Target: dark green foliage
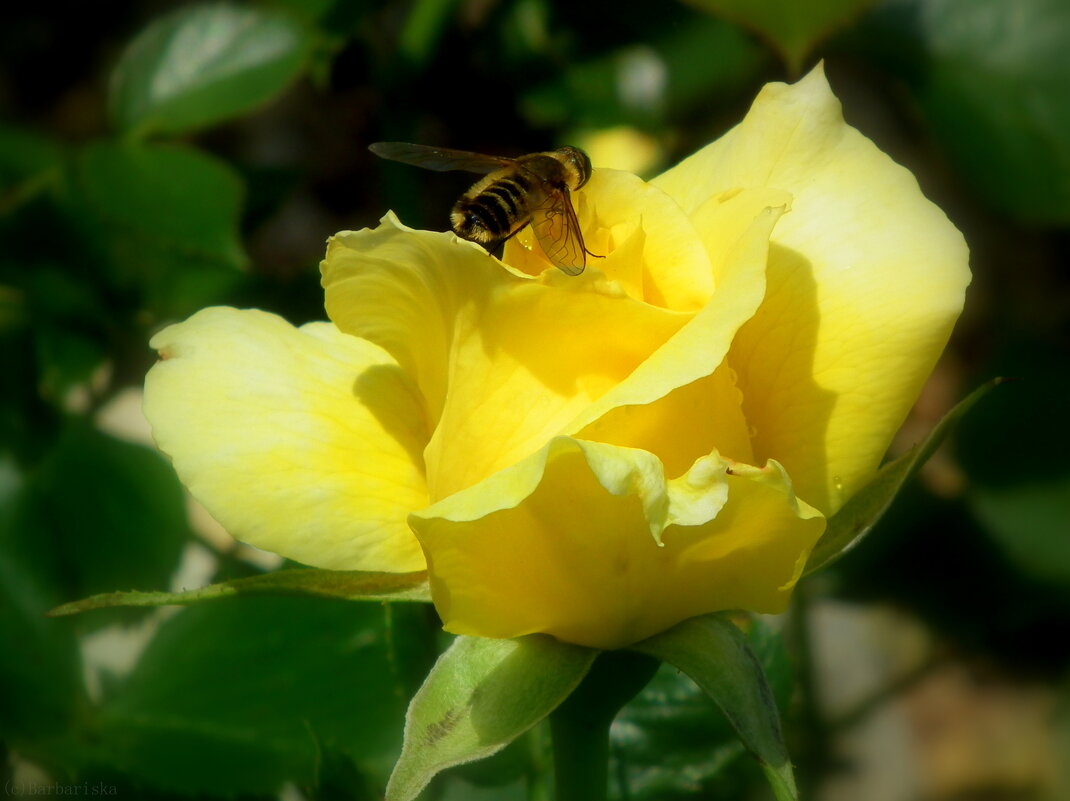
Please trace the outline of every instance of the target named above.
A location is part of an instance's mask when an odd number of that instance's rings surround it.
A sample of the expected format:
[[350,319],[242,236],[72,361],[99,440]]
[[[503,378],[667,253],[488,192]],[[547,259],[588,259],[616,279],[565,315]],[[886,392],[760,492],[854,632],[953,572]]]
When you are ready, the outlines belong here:
[[889,34],[884,42],[900,52],[887,58],[893,70],[904,78],[948,158],[992,206],[1027,221],[1064,225],[1070,223],[1070,48],[1070,6],[1060,0],[918,0],[888,4],[866,28],[869,38]]
[[[208,547],[190,530],[181,487],[162,456],[102,430],[100,412],[143,378],[154,358],[146,341],[160,326],[212,303],[262,307],[300,323],[324,317],[316,268],[327,236],[372,224],[390,207],[412,226],[443,229],[450,204],[470,181],[384,165],[364,150],[371,140],[408,140],[510,155],[561,145],[596,129],[627,125],[652,137],[664,167],[716,137],[739,118],[764,81],[794,79],[821,58],[850,121],[910,169],[971,242],[975,278],[948,365],[940,371],[956,400],[995,375],[1018,377],[966,414],[951,448],[959,488],[940,496],[912,483],[865,543],[832,569],[839,595],[909,607],[944,642],[1030,675],[1065,676],[1070,652],[1060,632],[1070,607],[1068,371],[1070,367],[1070,5],[1060,0],[864,0],[649,3],[582,3],[335,0],[161,5],[134,0],[107,7],[22,5],[5,12],[0,45],[0,462],[0,741],[59,783],[99,782],[128,798],[272,798],[287,783],[314,799],[379,799],[401,746],[403,712],[446,640],[427,604],[358,604],[318,597],[233,598],[174,612],[99,608],[77,617],[49,618],[48,610],[95,593],[171,591],[184,553]],[[610,783],[620,799],[742,798],[761,791],[762,776],[711,699],[674,668],[663,667],[614,724]],[[537,728],[489,760],[448,770],[427,792],[449,801],[535,797],[548,771],[547,732]],[[275,590],[347,597],[368,593],[367,576],[264,575],[231,553],[216,554],[218,580],[257,574],[208,595]],[[82,650],[95,637],[144,625],[149,642],[127,671],[99,668]],[[782,712],[791,696],[791,671],[779,637],[757,623],[746,631]],[[132,595],[151,605],[175,596]]]
[[380,772],[400,750],[402,716],[407,700],[404,687],[394,673],[381,608],[371,605],[289,598],[285,599],[240,599],[186,609],[163,625],[133,671],[99,710],[95,726],[103,746],[96,759],[130,774],[137,783],[173,791],[222,794],[275,792],[287,781],[315,787],[323,754],[337,752],[348,757],[374,787],[384,779]]
[[109,110],[114,124],[121,133],[140,137],[153,133],[181,133],[201,128],[248,111],[273,97],[301,71],[309,43],[309,37],[297,20],[284,14],[231,4],[189,5],[151,23],[130,44],[111,75]]
[[[750,759],[727,718],[722,714],[714,700],[677,667],[666,663],[639,695],[622,709],[613,726],[611,776],[615,778],[617,797],[639,800],[680,799],[698,797],[733,798],[761,779],[758,764]],[[788,708],[793,679],[793,672],[780,636],[758,620],[749,620],[744,629],[749,646],[757,656],[781,714]]]

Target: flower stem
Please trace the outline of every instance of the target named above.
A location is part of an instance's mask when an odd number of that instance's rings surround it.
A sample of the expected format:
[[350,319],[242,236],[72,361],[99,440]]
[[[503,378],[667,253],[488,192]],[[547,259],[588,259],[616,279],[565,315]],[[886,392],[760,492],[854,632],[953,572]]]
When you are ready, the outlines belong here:
[[831,758],[830,733],[821,709],[815,677],[816,670],[814,649],[811,633],[813,622],[811,615],[811,602],[814,589],[813,582],[802,582],[796,589],[785,632],[785,638],[795,657],[797,694],[799,698],[797,715],[799,726],[806,733],[791,749],[796,761],[800,797],[807,798],[813,796],[820,778],[828,768]]
[[657,670],[659,662],[651,657],[631,652],[615,651],[601,654],[577,689],[549,716],[555,767],[556,801],[603,801],[607,798],[609,742],[609,727],[620,708],[645,686]]

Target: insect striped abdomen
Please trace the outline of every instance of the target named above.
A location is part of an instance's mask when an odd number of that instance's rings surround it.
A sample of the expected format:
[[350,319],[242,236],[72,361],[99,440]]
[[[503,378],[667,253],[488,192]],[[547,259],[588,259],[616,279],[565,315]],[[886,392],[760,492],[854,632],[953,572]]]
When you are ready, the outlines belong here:
[[505,210],[511,219],[515,219],[520,215],[523,208],[523,193],[515,181],[508,179],[502,179],[493,184],[484,191],[483,196],[494,197]]
[[453,229],[461,237],[486,244],[490,244],[509,237],[530,221],[533,193],[540,196],[535,200],[541,200],[543,193],[522,173],[511,175],[492,174],[477,184],[455,204],[451,217]]

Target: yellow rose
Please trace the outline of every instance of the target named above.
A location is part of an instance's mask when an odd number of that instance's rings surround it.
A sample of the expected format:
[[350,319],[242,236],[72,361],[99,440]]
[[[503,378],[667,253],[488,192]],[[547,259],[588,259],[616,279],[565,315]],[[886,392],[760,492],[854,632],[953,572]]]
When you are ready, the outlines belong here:
[[267,313],[212,307],[160,332],[151,343],[163,356],[147,377],[145,409],[159,444],[194,495],[238,538],[312,566],[370,571],[429,571],[433,598],[448,631],[496,638],[544,632],[569,642],[607,649],[628,645],[695,615],[723,609],[781,611],[828,516],[869,480],[946,342],[969,281],[966,244],[944,215],[921,195],[915,179],[849,126],[820,68],[795,85],[768,84],[741,125],[649,184],[629,174],[599,169],[574,200],[593,257],[581,277],[569,277],[547,265],[526,231],[508,244],[502,262],[449,234],[410,230],[389,214],[378,228],[333,236],[322,269],[329,322],[296,328]]

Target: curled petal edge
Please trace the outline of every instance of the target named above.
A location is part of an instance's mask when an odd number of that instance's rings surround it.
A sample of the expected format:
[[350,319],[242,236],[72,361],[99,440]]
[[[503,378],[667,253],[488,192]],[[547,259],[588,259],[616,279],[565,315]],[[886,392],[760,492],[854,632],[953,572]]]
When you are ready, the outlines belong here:
[[739,608],[763,612],[781,612],[813,546],[824,529],[824,517],[793,495],[787,474],[774,461],[760,468],[723,459],[715,452],[700,459],[685,475],[667,482],[659,459],[645,451],[558,436],[529,458],[408,517],[428,559],[433,597],[448,631],[478,636],[513,637],[542,631],[572,643],[606,649],[626,646],[701,613]]

